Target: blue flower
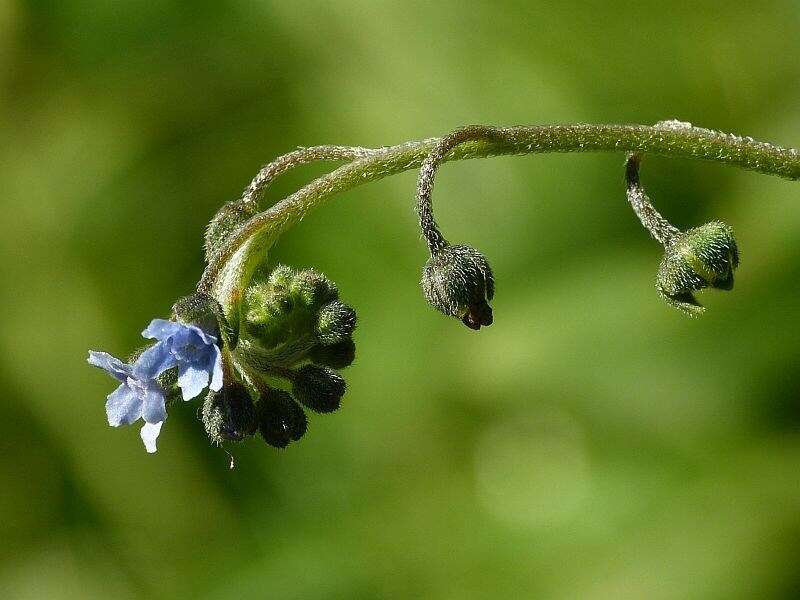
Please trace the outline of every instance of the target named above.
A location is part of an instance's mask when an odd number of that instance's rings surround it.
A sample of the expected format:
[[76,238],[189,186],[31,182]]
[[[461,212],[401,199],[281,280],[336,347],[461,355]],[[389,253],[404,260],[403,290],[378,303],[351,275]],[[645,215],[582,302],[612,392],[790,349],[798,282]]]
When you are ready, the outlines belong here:
[[105,352],[90,351],[88,360],[89,364],[103,369],[122,383],[107,398],[106,408],[108,423],[114,427],[132,424],[141,417],[145,422],[140,434],[148,452],[152,453],[156,451],[156,441],[162,425],[167,416],[164,391],[155,379],[139,376],[136,372],[136,366],[127,364]]
[[200,394],[205,387],[218,392],[221,388],[223,378],[221,353],[216,338],[198,327],[155,318],[142,333],[143,337],[159,340],[140,355],[133,365],[125,363],[115,357],[103,352],[90,351],[88,362],[106,371],[122,383],[107,397],[106,410],[109,424],[114,427],[131,424],[141,418],[146,422],[139,432],[146,449],[150,454],[156,452],[156,442],[164,421],[167,417],[165,392],[156,378],[169,368],[178,367],[178,383],[184,400],[189,400]]
[[222,359],[216,337],[207,333],[195,325],[188,325],[162,319],[154,319],[142,333],[143,337],[158,340],[156,344],[146,350],[135,363],[134,372],[138,378],[153,379],[171,367],[178,366],[178,382],[184,400],[194,399],[207,386],[214,391],[220,390],[223,382]]

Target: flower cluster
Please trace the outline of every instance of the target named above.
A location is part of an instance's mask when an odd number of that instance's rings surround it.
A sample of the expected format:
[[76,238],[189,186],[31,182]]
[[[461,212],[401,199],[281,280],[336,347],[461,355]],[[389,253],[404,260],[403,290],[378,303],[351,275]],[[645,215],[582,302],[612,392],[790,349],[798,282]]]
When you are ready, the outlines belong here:
[[167,397],[172,390],[165,384],[170,378],[167,372],[173,369],[177,376],[176,383],[184,400],[191,400],[197,396],[207,387],[212,390],[220,390],[223,382],[221,353],[217,337],[195,325],[155,318],[142,333],[143,337],[158,340],[128,364],[105,352],[90,351],[88,363],[104,370],[121,382],[117,389],[107,397],[106,409],[108,422],[113,427],[132,424],[141,418],[145,421],[140,433],[147,452],[156,452],[156,441],[167,415]]
[[[296,271],[280,265],[271,272],[261,272],[253,276],[242,296],[236,328],[232,328],[219,303],[206,293],[197,293],[175,302],[172,320],[154,319],[141,335],[156,342],[125,362],[106,353],[91,351],[88,362],[104,370],[121,382],[117,389],[109,395],[106,407],[109,424],[116,427],[144,419],[141,435],[148,452],[156,452],[156,441],[171,403],[177,399],[192,400],[208,389],[199,413],[211,441],[217,444],[240,441],[258,432],[269,445],[282,448],[305,435],[308,420],[302,407],[324,414],[337,410],[347,386],[337,371],[351,365],[356,354],[352,335],[357,321],[354,309],[340,301],[337,287],[325,276],[313,270]],[[291,386],[291,392],[278,387],[282,380]]]

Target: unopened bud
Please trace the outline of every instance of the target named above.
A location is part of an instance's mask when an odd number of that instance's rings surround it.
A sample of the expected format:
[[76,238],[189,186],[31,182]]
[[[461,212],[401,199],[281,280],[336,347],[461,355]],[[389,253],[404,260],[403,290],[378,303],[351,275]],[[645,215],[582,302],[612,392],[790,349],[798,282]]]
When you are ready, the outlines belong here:
[[737,246],[731,227],[719,221],[714,221],[679,234],[672,243],[668,245],[658,271],[657,288],[667,302],[686,313],[692,315],[701,315],[705,308],[694,298],[694,292],[708,287],[724,290],[732,290],[734,282],[734,271],[739,265],[739,255]]
[[462,245],[444,247],[436,251],[427,262],[423,270],[422,286],[425,297],[432,306],[444,314],[458,318],[471,329],[479,330],[481,326],[491,325],[493,321],[492,310],[488,303],[494,296],[494,281],[492,271],[484,255],[471,247]]
[[292,441],[296,441],[302,438],[307,429],[307,419],[303,410],[294,400],[287,391],[275,389],[263,390],[260,400],[255,404],[258,417],[258,431],[268,444],[277,448],[284,448]]
[[226,441],[240,441],[245,437],[254,434],[258,425],[256,413],[252,399],[246,387],[242,383],[234,382],[225,384],[218,392],[209,391],[205,399],[202,409],[202,419],[210,439],[218,445]]
[[318,345],[313,348],[309,354],[309,358],[316,364],[323,365],[337,370],[345,368],[351,365],[355,358],[355,345],[352,338],[348,337],[340,342],[330,345]]
[[342,341],[351,335],[355,329],[357,318],[355,310],[350,306],[336,300],[327,304],[319,311],[316,329],[316,335],[321,344],[326,345],[331,345]]
[[309,308],[319,308],[323,305],[334,300],[338,299],[338,290],[335,284],[322,274],[311,269],[297,272],[291,284],[291,293]]
[[346,389],[345,380],[330,368],[310,364],[302,367],[292,376],[293,388],[293,395],[300,403],[314,411],[321,413],[333,412],[339,408],[341,399]]

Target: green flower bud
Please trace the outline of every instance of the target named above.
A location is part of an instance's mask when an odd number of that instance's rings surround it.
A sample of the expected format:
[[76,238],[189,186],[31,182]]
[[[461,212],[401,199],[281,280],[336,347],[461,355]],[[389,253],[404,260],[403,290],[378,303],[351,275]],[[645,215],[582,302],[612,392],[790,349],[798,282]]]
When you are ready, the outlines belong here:
[[219,392],[209,391],[204,401],[201,416],[210,439],[218,445],[226,441],[241,441],[244,437],[254,434],[258,425],[257,417],[253,401],[246,387],[242,383],[235,382],[224,385]]
[[321,413],[333,412],[339,408],[341,399],[346,389],[345,380],[330,368],[309,364],[301,368],[292,375],[293,395],[300,403],[314,411]]
[[739,255],[737,246],[731,227],[719,221],[714,221],[680,234],[668,245],[657,275],[657,289],[668,303],[690,315],[695,316],[703,313],[705,309],[695,298],[693,292],[709,287],[724,290],[732,290],[734,282],[734,271],[739,265]]
[[295,277],[295,273],[290,267],[283,265],[277,265],[269,275],[267,279],[268,284],[274,288],[288,291]]
[[296,274],[291,284],[291,290],[292,296],[297,298],[306,306],[310,308],[319,308],[325,304],[338,299],[338,290],[334,283],[329,280],[322,274],[313,270],[309,269],[300,272]]
[[264,440],[270,445],[277,448],[284,448],[292,441],[296,441],[302,438],[307,429],[307,419],[304,411],[294,400],[287,391],[275,389],[269,389],[262,392],[261,399],[255,404],[258,417],[258,430]]
[[318,345],[313,348],[309,354],[309,358],[316,364],[323,365],[337,370],[345,368],[351,365],[355,358],[355,345],[352,338],[348,337],[338,343],[330,345]]
[[323,306],[319,313],[316,328],[316,335],[321,344],[326,345],[330,345],[338,343],[351,336],[355,328],[357,319],[355,310],[351,307],[337,300],[335,300]]
[[492,310],[488,303],[494,296],[494,281],[492,271],[484,255],[469,246],[458,245],[444,247],[434,252],[423,269],[422,286],[425,297],[432,306],[444,314],[458,318],[471,329],[479,330],[481,326],[491,325],[493,321]]

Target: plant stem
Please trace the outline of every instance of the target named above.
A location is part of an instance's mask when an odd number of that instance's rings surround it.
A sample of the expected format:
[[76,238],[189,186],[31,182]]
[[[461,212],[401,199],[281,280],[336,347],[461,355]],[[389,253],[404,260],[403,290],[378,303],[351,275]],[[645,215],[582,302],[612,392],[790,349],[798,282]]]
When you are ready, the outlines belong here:
[[[634,152],[680,158],[700,159],[734,165],[745,169],[795,180],[800,178],[800,151],[676,122],[665,122],[654,126],[636,125],[571,125],[492,128],[498,135],[489,139],[470,140],[456,146],[444,156],[443,162],[493,156],[557,152],[582,152],[603,151]],[[198,287],[201,291],[211,289],[227,261],[253,236],[267,231],[272,240],[303,218],[306,213],[337,193],[411,169],[419,168],[425,159],[440,142],[442,138],[430,138],[375,150],[313,181],[267,210],[256,215],[236,229],[225,244],[211,259]]]
[[639,174],[640,157],[636,154],[629,154],[625,162],[627,197],[635,213],[644,227],[648,230],[652,237],[666,248],[671,245],[680,233],[679,229],[673,225],[656,210],[640,183]]

